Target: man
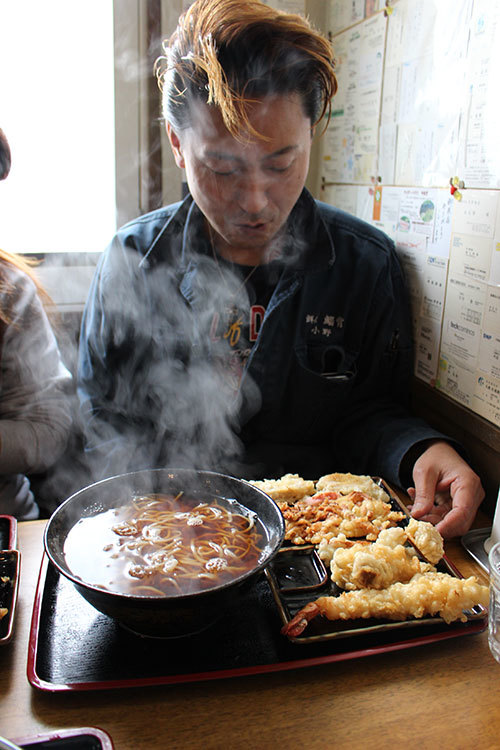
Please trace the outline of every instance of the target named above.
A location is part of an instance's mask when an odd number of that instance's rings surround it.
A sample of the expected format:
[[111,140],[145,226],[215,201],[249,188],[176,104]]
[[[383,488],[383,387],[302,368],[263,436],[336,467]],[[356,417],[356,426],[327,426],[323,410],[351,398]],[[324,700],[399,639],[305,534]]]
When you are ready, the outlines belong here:
[[391,240],[370,226],[312,198],[304,188],[314,130],[329,109],[336,87],[331,45],[299,16],[281,13],[255,0],[197,0],[180,20],[159,70],[167,132],[177,165],[185,170],[190,195],[182,202],[139,218],[121,229],[101,259],[91,290],[82,325],[79,389],[89,431],[89,454],[95,458],[97,475],[161,465],[184,465],[221,470],[248,478],[277,477],[288,471],[312,478],[334,471],[377,474],[404,487],[413,482],[414,516],[435,522],[445,537],[467,530],[484,495],[479,479],[447,439],[408,412],[407,401],[412,365],[411,326],[402,274]]

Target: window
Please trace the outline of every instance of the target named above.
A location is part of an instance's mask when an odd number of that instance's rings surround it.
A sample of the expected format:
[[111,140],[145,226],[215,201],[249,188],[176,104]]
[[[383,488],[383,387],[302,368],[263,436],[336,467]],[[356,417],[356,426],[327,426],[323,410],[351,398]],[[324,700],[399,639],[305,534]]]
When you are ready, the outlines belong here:
[[103,250],[114,232],[116,224],[115,179],[113,1],[109,0],[87,0],[83,4],[72,0],[21,0],[10,2],[1,3],[0,44],[0,125],[8,138],[12,152],[12,168],[8,179],[0,183],[0,247],[13,252],[43,253],[94,252]]

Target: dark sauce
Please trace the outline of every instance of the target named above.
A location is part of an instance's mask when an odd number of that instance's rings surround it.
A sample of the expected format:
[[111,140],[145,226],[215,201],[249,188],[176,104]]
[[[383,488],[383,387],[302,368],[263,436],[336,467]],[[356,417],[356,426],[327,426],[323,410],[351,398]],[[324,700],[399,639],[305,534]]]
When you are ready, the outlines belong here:
[[116,593],[144,596],[162,596],[181,595],[209,589],[238,578],[254,568],[260,562],[265,542],[265,536],[254,515],[234,501],[222,501],[218,499],[204,503],[181,496],[148,495],[121,506],[79,520],[69,532],[64,545],[64,550],[67,566],[73,574],[85,582]]

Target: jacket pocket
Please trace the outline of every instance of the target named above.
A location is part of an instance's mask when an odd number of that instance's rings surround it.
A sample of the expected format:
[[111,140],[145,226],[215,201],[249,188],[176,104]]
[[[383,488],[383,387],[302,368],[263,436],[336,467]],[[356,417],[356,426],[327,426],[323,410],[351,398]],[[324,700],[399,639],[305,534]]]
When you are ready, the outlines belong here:
[[355,358],[341,350],[335,351],[317,348],[313,352],[304,350],[294,352],[290,360],[288,372],[280,390],[280,397],[273,402],[269,402],[264,409],[266,425],[260,424],[270,439],[294,443],[317,443],[327,441],[332,437],[338,417],[343,410],[351,392],[356,378]]

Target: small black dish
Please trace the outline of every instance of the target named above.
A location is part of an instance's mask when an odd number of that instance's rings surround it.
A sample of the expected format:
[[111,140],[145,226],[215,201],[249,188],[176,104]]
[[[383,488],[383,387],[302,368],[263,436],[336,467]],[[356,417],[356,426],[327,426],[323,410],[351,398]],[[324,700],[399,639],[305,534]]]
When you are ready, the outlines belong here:
[[19,578],[20,554],[18,550],[2,550],[0,553],[0,612],[3,616],[0,619],[0,645],[7,643],[10,639],[13,632],[14,618],[17,598]]

